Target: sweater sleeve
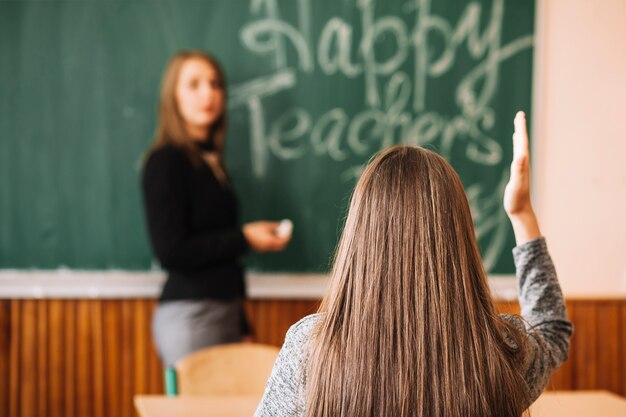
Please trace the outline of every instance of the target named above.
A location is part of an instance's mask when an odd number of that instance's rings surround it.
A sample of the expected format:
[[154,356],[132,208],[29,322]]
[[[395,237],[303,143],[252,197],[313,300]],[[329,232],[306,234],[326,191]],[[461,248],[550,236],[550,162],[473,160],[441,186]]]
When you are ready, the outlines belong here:
[[319,314],[315,314],[306,317],[292,326],[286,334],[285,341],[276,361],[269,379],[266,385],[264,395],[253,417],[300,417],[304,415],[305,409],[305,399],[306,369],[308,357],[308,343],[313,329],[319,318]]
[[200,234],[192,233],[188,225],[188,218],[190,199],[188,193],[188,172],[193,169],[187,157],[181,151],[170,148],[161,148],[150,156],[144,168],[142,182],[143,195],[150,239],[155,255],[164,268],[186,272],[190,272],[240,256],[247,250],[248,246],[241,230],[237,228],[228,228]]
[[540,395],[549,381],[552,374],[568,357],[569,342],[573,331],[573,324],[567,320],[565,303],[553,264],[544,238],[539,238],[523,244],[513,249],[521,310],[522,321],[518,319],[516,326],[527,334],[527,342],[525,360],[525,377],[529,390],[531,404]]

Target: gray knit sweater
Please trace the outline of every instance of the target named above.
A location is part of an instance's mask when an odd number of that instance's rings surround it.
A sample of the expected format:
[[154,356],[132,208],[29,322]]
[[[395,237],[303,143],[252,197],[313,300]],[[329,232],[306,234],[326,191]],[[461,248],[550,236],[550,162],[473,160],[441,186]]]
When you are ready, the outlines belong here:
[[[544,238],[539,238],[523,244],[513,249],[522,319],[517,316],[502,315],[504,319],[509,321],[527,334],[528,340],[525,364],[525,378],[533,401],[540,395],[548,382],[552,373],[567,359],[569,342],[574,327],[567,319],[563,297]],[[312,331],[322,314],[314,314],[304,318],[290,328],[266,386],[265,393],[255,413],[255,417],[299,417],[304,415],[305,407],[305,391],[306,377],[305,372],[308,356],[308,343]]]

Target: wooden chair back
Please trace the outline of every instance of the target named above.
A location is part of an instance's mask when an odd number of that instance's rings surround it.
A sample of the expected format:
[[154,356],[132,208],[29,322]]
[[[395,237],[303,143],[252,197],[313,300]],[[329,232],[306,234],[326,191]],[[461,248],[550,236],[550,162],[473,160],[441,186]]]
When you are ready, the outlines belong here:
[[224,396],[229,395],[262,395],[280,348],[268,345],[251,343],[236,343],[214,346],[188,355],[176,363],[178,390],[179,395],[193,395],[197,396],[206,395]]

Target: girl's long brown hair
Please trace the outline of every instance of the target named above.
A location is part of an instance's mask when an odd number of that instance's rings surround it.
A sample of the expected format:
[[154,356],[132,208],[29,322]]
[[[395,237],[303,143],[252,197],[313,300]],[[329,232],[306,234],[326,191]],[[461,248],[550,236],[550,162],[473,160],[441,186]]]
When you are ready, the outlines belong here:
[[207,53],[200,50],[184,50],[173,55],[166,66],[162,79],[158,111],[158,123],[154,141],[148,153],[165,145],[173,145],[184,149],[195,165],[202,160],[193,141],[189,136],[185,128],[185,123],[177,104],[176,97],[176,88],[181,70],[184,63],[191,59],[197,59],[202,60],[215,69],[218,79],[224,91],[224,97],[222,115],[212,124],[209,134],[213,141],[221,164],[223,164],[224,146],[224,139],[226,132],[226,124],[227,93],[224,73],[217,60]]
[[498,316],[493,303],[477,246],[469,206],[461,181],[449,163],[433,152],[417,147],[397,146],[382,152],[366,168],[355,189],[343,233],[336,253],[329,289],[320,309],[324,313],[313,336],[307,375],[307,417],[401,417],[406,416],[429,417],[519,417],[527,406],[527,388],[519,370],[525,352],[523,336]]

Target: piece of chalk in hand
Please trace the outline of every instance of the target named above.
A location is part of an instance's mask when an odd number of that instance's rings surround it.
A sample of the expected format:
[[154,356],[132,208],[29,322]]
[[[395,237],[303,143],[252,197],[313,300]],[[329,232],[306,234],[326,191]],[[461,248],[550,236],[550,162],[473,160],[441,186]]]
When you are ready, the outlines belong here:
[[283,219],[279,224],[275,230],[276,237],[277,236],[283,238],[291,235],[293,228],[293,224],[291,220],[287,219]]

